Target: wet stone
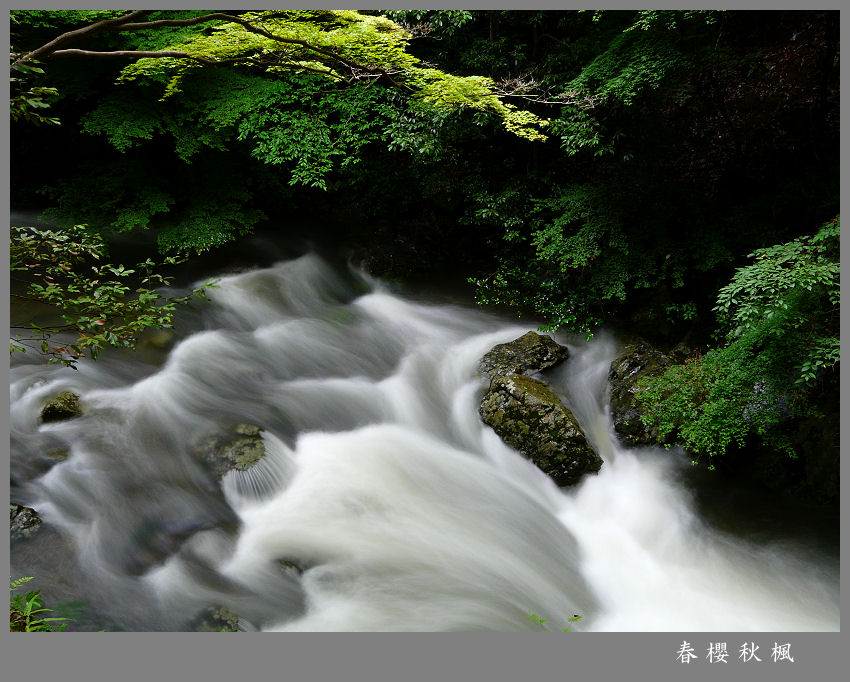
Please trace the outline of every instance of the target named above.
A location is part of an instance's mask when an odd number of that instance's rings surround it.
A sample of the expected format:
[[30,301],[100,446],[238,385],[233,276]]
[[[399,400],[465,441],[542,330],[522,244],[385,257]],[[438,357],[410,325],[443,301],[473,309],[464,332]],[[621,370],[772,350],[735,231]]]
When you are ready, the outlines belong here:
[[238,632],[239,616],[231,611],[227,607],[216,605],[218,606],[210,606],[194,619],[190,625],[191,629],[196,632]]
[[555,365],[569,358],[569,352],[567,348],[561,346],[548,336],[531,331],[511,342],[494,346],[482,359],[479,364],[478,371],[484,376],[491,379],[498,375],[521,374],[533,374]]
[[[644,426],[641,420],[642,409],[636,398],[639,381],[645,377],[657,377],[666,371],[673,363],[673,359],[644,340],[637,338],[625,344],[612,363],[609,370],[610,403],[614,429],[623,442],[630,445],[658,444],[659,440],[657,432]],[[686,355],[686,351],[678,348],[674,351],[677,357]]]
[[82,414],[79,396],[71,391],[64,391],[46,402],[41,413],[41,419],[42,423],[46,423],[60,421],[76,417]]
[[216,479],[220,480],[226,473],[233,470],[244,471],[250,469],[265,456],[265,448],[261,435],[262,429],[258,426],[250,424],[235,424],[227,433],[197,440],[192,447],[193,455],[210,469]]
[[598,472],[602,465],[602,459],[590,446],[573,415],[547,383],[518,373],[506,376],[496,376],[492,381],[490,389],[482,401],[479,411],[481,417],[506,444],[520,452],[561,486],[574,485],[586,474]]
[[278,564],[283,572],[287,575],[294,576],[301,576],[305,569],[298,561],[290,559],[278,559]]
[[37,533],[42,523],[42,520],[34,509],[14,503],[10,503],[10,538],[12,542],[16,541],[31,538]]

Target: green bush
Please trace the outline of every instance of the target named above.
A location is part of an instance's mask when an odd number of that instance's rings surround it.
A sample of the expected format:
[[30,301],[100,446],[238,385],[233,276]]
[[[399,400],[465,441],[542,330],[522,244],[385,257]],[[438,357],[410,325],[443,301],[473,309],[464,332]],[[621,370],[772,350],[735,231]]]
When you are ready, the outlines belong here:
[[732,444],[743,445],[748,436],[756,433],[766,445],[796,456],[793,445],[783,428],[791,419],[817,413],[813,401],[826,385],[837,381],[840,352],[839,327],[839,254],[840,220],[837,216],[812,236],[757,250],[749,255],[755,262],[737,270],[731,282],[720,290],[715,309],[725,335],[722,345],[673,367],[660,377],[641,380],[638,399],[644,406],[643,424],[655,428],[663,439],[669,435],[694,455],[722,455]]

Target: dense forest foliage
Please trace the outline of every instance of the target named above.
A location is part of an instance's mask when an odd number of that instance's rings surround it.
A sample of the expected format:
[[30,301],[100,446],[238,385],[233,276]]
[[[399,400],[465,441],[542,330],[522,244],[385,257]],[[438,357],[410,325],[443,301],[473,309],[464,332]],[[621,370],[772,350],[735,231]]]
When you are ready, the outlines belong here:
[[[321,11],[12,11],[12,207],[44,208],[57,229],[12,229],[12,269],[28,283],[24,295],[57,305],[80,340],[70,344],[52,344],[52,330],[36,328],[27,338],[39,349],[65,364],[107,345],[131,345],[140,328],[167,325],[179,301],[156,293],[168,264],[229,243],[257,229],[272,229],[285,241],[307,221],[319,235],[334,220],[346,227],[333,233],[371,272],[398,278],[464,276],[480,302],[544,320],[549,327],[589,335],[608,324],[671,346],[684,340],[694,351],[689,360],[646,386],[647,419],[696,454],[719,455],[755,435],[771,449],[794,456],[793,423],[822,413],[838,399],[839,12],[803,11]],[[165,262],[98,266],[115,234],[134,231],[154,238]]]

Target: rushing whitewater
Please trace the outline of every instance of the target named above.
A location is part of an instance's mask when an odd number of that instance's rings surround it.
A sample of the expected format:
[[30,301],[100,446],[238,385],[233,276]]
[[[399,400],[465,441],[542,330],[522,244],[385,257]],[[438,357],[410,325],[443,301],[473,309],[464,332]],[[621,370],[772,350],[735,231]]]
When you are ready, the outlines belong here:
[[[46,524],[37,537],[15,546],[12,570],[41,576],[47,597],[83,600],[113,626],[125,629],[183,629],[205,606],[223,605],[240,615],[240,628],[278,631],[355,630],[539,630],[529,615],[545,619],[552,630],[778,631],[839,629],[837,557],[788,542],[758,542],[721,531],[702,521],[682,478],[687,458],[655,449],[624,450],[613,435],[607,411],[607,369],[617,348],[611,339],[571,344],[572,358],[547,377],[562,392],[605,465],[573,489],[560,489],[479,421],[477,408],[485,388],[475,366],[488,349],[529,330],[472,308],[407,300],[358,272],[339,273],[313,254],[268,268],[224,277],[207,302],[183,312],[178,343],[164,357],[142,360],[125,353],[112,353],[73,372],[24,357],[11,370],[12,472],[16,501],[37,508]],[[256,467],[214,481],[191,455],[191,442],[224,421],[262,425],[266,455]],[[66,388],[80,394],[86,414],[70,421],[39,425],[42,401]],[[45,471],[32,463],[54,448],[67,448],[67,458]]]

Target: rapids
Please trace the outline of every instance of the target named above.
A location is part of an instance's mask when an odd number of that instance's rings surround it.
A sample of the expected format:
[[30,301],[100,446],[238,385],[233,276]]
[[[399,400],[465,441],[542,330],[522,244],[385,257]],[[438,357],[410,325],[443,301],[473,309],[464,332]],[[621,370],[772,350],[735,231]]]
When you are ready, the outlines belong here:
[[[12,575],[37,575],[47,598],[85,602],[78,629],[179,630],[208,605],[224,605],[240,615],[240,629],[281,631],[432,631],[541,629],[531,616],[547,620],[546,629],[619,631],[782,631],[839,629],[838,548],[806,541],[805,534],[735,532],[703,518],[688,477],[691,469],[685,453],[623,448],[613,435],[607,405],[607,369],[616,351],[616,341],[603,335],[590,342],[562,337],[573,357],[547,377],[565,396],[592,444],[604,459],[603,470],[571,489],[560,489],[479,421],[477,408],[485,387],[476,372],[477,361],[493,345],[514,339],[530,329],[469,306],[413,300],[355,270],[341,271],[313,253],[265,268],[223,277],[209,299],[181,312],[176,343],[166,351],[145,343],[136,354],[114,351],[72,370],[47,365],[32,354],[16,354],[10,371],[12,493],[16,501],[36,508],[45,521],[39,535],[12,548]],[[219,485],[190,455],[190,441],[223,420],[261,425],[267,456],[251,470],[229,472]],[[42,401],[66,388],[80,394],[86,413],[78,419],[39,425]],[[43,454],[59,449],[68,457],[48,467]]]

